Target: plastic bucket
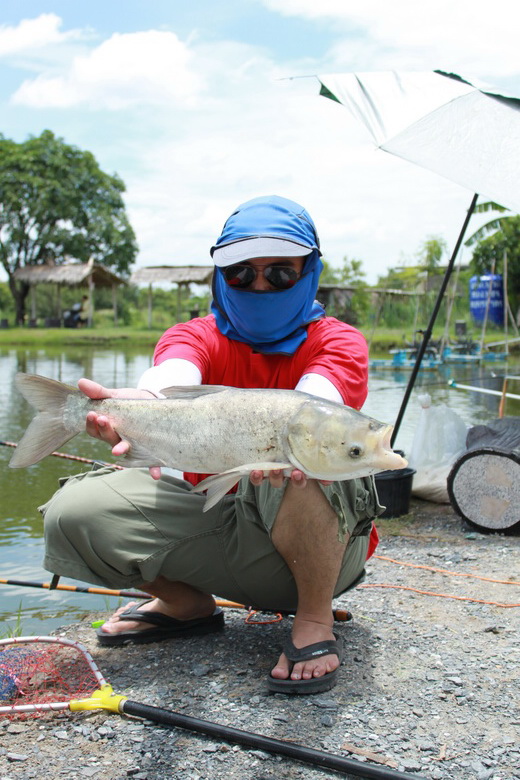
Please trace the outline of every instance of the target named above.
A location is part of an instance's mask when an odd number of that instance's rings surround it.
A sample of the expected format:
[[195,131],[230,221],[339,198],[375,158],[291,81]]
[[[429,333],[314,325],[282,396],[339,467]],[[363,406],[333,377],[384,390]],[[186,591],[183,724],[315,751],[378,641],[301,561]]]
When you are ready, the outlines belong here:
[[417,470],[407,467],[403,469],[384,471],[375,475],[375,481],[380,504],[386,508],[381,517],[398,517],[408,513],[412,489],[413,477]]

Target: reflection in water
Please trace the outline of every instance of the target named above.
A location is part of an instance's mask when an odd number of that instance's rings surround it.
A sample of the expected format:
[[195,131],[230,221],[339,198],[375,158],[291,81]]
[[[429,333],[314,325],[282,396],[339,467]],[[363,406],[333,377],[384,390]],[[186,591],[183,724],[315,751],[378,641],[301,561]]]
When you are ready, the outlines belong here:
[[[3,441],[18,442],[32,416],[32,411],[14,388],[14,376],[18,371],[39,374],[75,385],[81,376],[91,377],[109,387],[135,386],[137,379],[151,363],[151,351],[137,352],[129,348],[113,350],[104,348],[82,347],[73,349],[39,350],[8,349],[0,352],[0,436]],[[60,477],[81,472],[86,468],[84,464],[51,457],[28,469],[10,470],[7,465],[14,450],[0,445],[0,494],[2,498],[0,521],[0,578],[47,582],[51,575],[40,566],[43,552],[42,520],[37,508],[55,492]],[[503,374],[505,366],[453,365],[434,371],[420,372],[396,441],[396,447],[409,453],[420,411],[419,394],[429,392],[434,404],[446,404],[456,411],[468,425],[490,421],[498,416],[499,398],[449,388],[447,382],[453,378],[464,384],[502,390],[502,378],[491,373]],[[0,585],[0,635],[13,628],[20,616],[24,633],[43,633],[78,619],[87,611],[107,612],[117,606],[117,598]],[[404,371],[385,370],[372,373],[369,384],[370,392],[363,411],[385,422],[395,422],[410,374]],[[111,460],[109,447],[85,435],[74,438],[62,448],[65,452],[89,458]],[[509,402],[506,414],[520,414],[520,403]],[[510,374],[518,374],[518,367],[510,363],[508,369]]]
[[[2,497],[0,521],[0,578],[34,581],[49,581],[51,575],[41,567],[43,522],[37,507],[46,501],[56,489],[60,477],[81,472],[87,467],[83,464],[51,457],[28,469],[11,470],[7,466],[14,450],[6,446],[0,446],[0,493]],[[18,371],[39,374],[74,385],[81,376],[89,376],[108,386],[134,386],[138,378],[151,363],[151,352],[141,353],[129,349],[125,351],[89,348],[76,348],[68,350],[27,350],[15,349],[0,351],[0,436],[2,441],[18,442],[32,417],[32,411],[14,388],[14,376]],[[115,598],[0,585],[0,634],[13,629],[20,617],[24,633],[40,633],[74,621],[90,610],[106,611],[119,601]],[[105,460],[111,460],[110,450],[103,443],[94,440],[85,434],[70,441],[63,449],[70,454]]]

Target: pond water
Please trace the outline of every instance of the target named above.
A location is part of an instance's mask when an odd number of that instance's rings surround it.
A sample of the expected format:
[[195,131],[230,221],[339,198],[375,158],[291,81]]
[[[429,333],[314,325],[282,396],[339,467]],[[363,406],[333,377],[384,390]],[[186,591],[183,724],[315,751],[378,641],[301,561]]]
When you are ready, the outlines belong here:
[[[0,525],[0,578],[47,583],[51,575],[43,569],[42,519],[37,509],[55,491],[60,477],[90,468],[78,462],[51,457],[28,469],[11,470],[7,466],[14,450],[5,442],[18,442],[32,416],[32,411],[14,388],[14,376],[19,371],[39,374],[74,385],[81,376],[91,377],[107,386],[134,386],[138,378],[150,364],[150,352],[123,349],[80,348],[51,350],[4,349],[0,351],[0,490],[1,502]],[[436,370],[420,372],[394,446],[409,453],[420,412],[419,394],[429,392],[434,404],[446,404],[456,411],[468,425],[491,420],[498,416],[499,397],[449,389],[447,382],[452,379],[465,384],[501,390],[505,364],[484,364],[467,366],[454,365]],[[78,619],[89,611],[108,611],[117,607],[118,597],[47,590],[0,584],[0,636],[14,630],[20,621],[24,634],[46,633]],[[382,370],[371,374],[369,397],[362,411],[383,421],[395,422],[409,377],[409,372]],[[84,434],[70,441],[61,449],[68,454],[102,460],[112,460],[108,447]],[[507,414],[520,414],[520,402],[508,402]],[[519,360],[509,363],[507,369],[512,375],[520,372]],[[85,584],[63,579],[64,584]]]

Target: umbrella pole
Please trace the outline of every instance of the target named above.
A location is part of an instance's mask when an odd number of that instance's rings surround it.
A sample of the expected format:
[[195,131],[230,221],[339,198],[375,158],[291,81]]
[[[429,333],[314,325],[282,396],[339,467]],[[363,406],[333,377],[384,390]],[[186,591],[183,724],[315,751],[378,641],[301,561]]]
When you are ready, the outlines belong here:
[[404,396],[394,427],[391,441],[391,445],[393,446],[399,430],[406,408],[420,368],[423,357],[432,334],[433,329],[450,277],[452,273],[456,258],[462,242],[470,219],[474,211],[478,197],[476,192],[473,197],[461,230],[447,268],[429,323],[423,334],[423,338]]

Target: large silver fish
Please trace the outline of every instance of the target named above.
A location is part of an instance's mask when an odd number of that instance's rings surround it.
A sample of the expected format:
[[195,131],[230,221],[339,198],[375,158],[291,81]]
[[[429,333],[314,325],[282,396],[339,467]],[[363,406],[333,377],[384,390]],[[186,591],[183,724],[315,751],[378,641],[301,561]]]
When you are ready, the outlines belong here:
[[114,399],[92,400],[74,387],[41,376],[18,373],[14,381],[25,398],[38,412],[29,425],[17,447],[9,465],[14,468],[29,466],[39,461],[85,429],[86,414],[92,410],[107,417],[120,436],[130,443],[131,448],[124,460],[125,465],[137,467],[163,466],[190,472],[215,474],[197,485],[196,491],[207,490],[206,510],[210,508],[243,477],[253,470],[300,469],[311,478],[341,480],[365,476],[385,470],[405,468],[407,462],[390,448],[391,427],[346,406],[294,390],[266,389],[244,389],[221,386],[174,387],[163,390],[166,399]]

